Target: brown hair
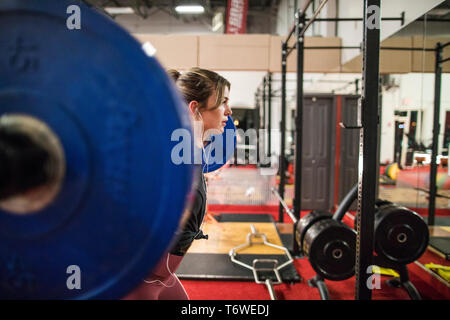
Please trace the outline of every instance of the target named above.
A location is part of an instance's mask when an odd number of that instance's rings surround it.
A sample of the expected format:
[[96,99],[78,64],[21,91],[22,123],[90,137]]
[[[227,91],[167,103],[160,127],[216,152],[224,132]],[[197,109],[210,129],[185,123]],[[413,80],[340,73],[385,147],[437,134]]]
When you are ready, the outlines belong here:
[[172,79],[176,82],[180,76],[181,75],[177,70],[173,69],[169,69],[168,71],[167,69],[167,72]]
[[178,88],[187,103],[191,101],[197,101],[199,104],[199,111],[206,109],[207,105],[207,101],[210,96],[215,93],[216,95],[216,100],[213,109],[218,108],[222,103],[226,86],[230,89],[230,82],[215,72],[208,70],[195,67],[182,74],[175,70],[168,70],[169,75],[175,80]]

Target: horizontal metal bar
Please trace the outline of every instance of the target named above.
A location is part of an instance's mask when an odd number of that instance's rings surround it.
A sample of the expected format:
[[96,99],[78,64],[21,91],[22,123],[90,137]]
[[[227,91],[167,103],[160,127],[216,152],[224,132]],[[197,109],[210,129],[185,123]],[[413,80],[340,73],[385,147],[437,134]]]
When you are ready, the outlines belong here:
[[[380,47],[380,50],[384,50],[403,51],[427,51],[431,52],[436,50],[433,48],[417,48],[397,47]],[[329,46],[315,46],[313,47],[303,47],[306,49],[325,49],[329,50],[334,49],[362,49],[358,46],[335,46],[337,47]]]
[[296,49],[296,48],[295,44],[293,47],[288,47],[288,49],[286,53],[286,57],[289,56],[290,53]]
[[450,42],[446,42],[448,43],[441,44],[441,48],[443,49],[449,45],[450,45]]
[[[363,18],[318,18],[314,20],[320,22],[344,22],[359,21],[363,21]],[[403,21],[402,17],[384,17],[386,18],[381,18],[382,21]],[[305,20],[307,21],[311,20],[309,18]]]
[[380,50],[386,50],[403,51],[435,51],[435,49],[433,48],[417,48],[399,47],[380,47]]
[[307,46],[309,47],[304,47],[304,49],[315,49],[313,50],[320,49],[330,50],[337,49],[337,50],[344,49],[362,49],[358,46]]
[[[361,49],[361,47],[357,46],[306,46],[308,47],[304,47],[304,49],[315,50],[332,50],[337,49],[335,50],[356,49]],[[435,51],[435,48],[418,48],[398,47],[380,47],[380,50],[404,51],[422,51],[431,52]],[[288,47],[287,54],[287,56],[293,51],[297,48],[296,47],[295,45],[292,47]],[[450,43],[445,44],[449,46]]]
[[[306,46],[308,47],[304,47],[304,49],[317,50],[323,49],[326,50],[330,50],[337,49],[335,50],[346,49],[362,49],[358,46]],[[433,48],[418,48],[398,47],[380,47],[380,50],[384,50],[403,51],[425,51],[432,52],[436,50]],[[287,51],[290,53],[294,48],[295,50],[295,45],[294,47],[290,47],[291,51]]]
[[322,1],[316,11],[310,19],[308,23],[304,26],[302,30],[300,31],[298,36],[301,37],[303,36],[309,27],[315,20],[316,18],[319,14],[321,10],[328,1],[329,0],[322,0]]
[[276,189],[272,187],[271,190],[278,199],[286,211],[286,212],[295,224],[298,220],[297,219],[294,215],[292,210],[288,207],[284,200],[281,197]]
[[450,57],[439,61],[440,64],[445,62],[450,61]]

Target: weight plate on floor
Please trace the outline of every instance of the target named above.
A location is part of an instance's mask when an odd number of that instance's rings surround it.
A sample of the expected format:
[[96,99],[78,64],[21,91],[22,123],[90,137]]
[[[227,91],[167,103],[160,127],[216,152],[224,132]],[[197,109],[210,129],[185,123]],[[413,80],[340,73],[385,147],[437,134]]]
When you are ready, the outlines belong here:
[[416,213],[406,208],[393,205],[380,207],[375,213],[375,249],[376,253],[394,263],[407,264],[413,262],[421,256],[427,248],[429,239],[429,232],[428,227],[424,220]]
[[326,279],[337,281],[348,279],[354,275],[355,269],[356,232],[341,222],[331,219],[324,219],[315,223],[306,231],[303,248],[314,270],[321,276]]
[[328,212],[318,211],[313,211],[306,215],[298,221],[296,231],[296,235],[295,233],[296,240],[300,249],[303,250],[304,241],[304,237],[308,229],[315,223],[323,219],[331,219],[332,215]]

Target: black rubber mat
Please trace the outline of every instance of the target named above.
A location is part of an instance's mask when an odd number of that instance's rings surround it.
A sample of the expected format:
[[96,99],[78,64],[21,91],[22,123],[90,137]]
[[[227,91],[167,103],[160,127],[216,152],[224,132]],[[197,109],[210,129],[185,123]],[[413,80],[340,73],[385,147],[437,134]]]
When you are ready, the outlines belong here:
[[448,237],[430,237],[429,244],[433,248],[441,253],[445,256],[447,261],[449,261],[450,259],[450,238]]
[[[232,262],[228,254],[192,253],[187,253],[175,274],[181,279],[200,280],[225,280],[248,281],[255,281],[252,270]],[[274,223],[273,217],[269,214],[249,214],[223,213],[214,217],[219,222],[244,222],[267,223]],[[287,255],[272,255],[242,254],[237,256],[236,259],[248,265],[252,266],[254,259],[277,259],[279,266],[288,260]],[[293,264],[290,264],[278,271],[283,282],[298,282],[302,279],[297,272]],[[285,235],[281,234],[277,231],[282,243],[286,248],[291,249],[292,243],[292,235]],[[258,279],[263,280],[269,278],[274,281],[277,280],[273,271],[265,272],[258,272]]]
[[[248,281],[254,281],[254,276],[251,270],[232,262],[227,254],[216,254],[188,253],[183,259],[181,264],[175,274],[181,279],[192,280],[225,280]],[[237,255],[236,259],[251,266],[254,259],[277,259],[279,265],[288,260],[286,255],[257,255],[243,254]],[[299,282],[301,279],[293,265],[294,264],[290,264],[278,271],[281,277],[284,282]],[[276,282],[276,277],[273,272],[259,272],[258,276],[261,281],[269,278]]]
[[291,234],[287,234],[279,233],[280,239],[282,243],[282,245],[290,250],[290,251],[292,255],[293,241],[293,235]]
[[272,215],[268,214],[255,214],[227,213],[223,213],[214,217],[219,222],[252,222],[261,223],[274,222]]

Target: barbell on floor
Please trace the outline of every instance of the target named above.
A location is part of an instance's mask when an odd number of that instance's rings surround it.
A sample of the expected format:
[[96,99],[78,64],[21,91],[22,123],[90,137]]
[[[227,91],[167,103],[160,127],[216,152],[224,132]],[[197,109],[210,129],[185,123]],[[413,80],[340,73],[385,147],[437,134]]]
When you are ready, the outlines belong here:
[[355,270],[356,232],[341,222],[333,219],[330,213],[316,212],[313,211],[301,219],[297,226],[297,230],[299,245],[303,252],[308,258],[314,270],[321,276],[326,279],[338,281],[347,279],[354,275]]
[[409,264],[420,258],[427,248],[429,240],[429,232],[428,227],[423,218],[413,211],[404,207],[398,206],[392,203],[385,202],[383,203],[379,202],[375,212],[375,226],[374,230],[375,248],[375,252],[380,256],[392,263],[399,264]]
[[[307,256],[313,268],[320,277],[331,280],[344,280],[353,276],[355,271],[356,245],[356,232],[341,222],[343,216],[357,196],[357,186],[354,186],[346,196],[333,216],[329,212],[314,211],[306,215],[302,219],[298,220],[295,234],[295,238],[303,254]],[[423,218],[411,210],[394,204],[386,200],[376,200],[374,237],[375,241],[374,249],[377,255],[377,261],[399,267],[415,261],[423,254],[427,247],[429,239],[429,233],[428,228]]]

